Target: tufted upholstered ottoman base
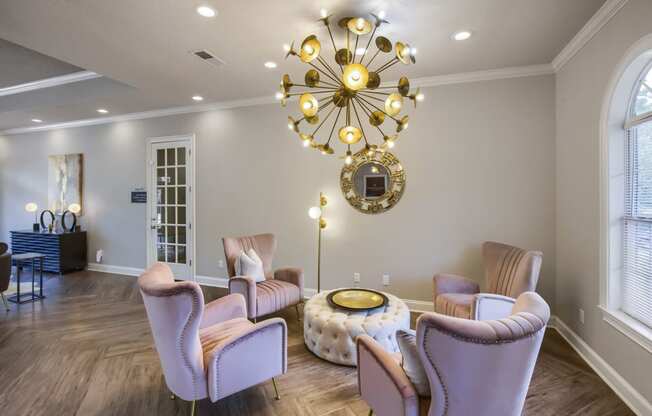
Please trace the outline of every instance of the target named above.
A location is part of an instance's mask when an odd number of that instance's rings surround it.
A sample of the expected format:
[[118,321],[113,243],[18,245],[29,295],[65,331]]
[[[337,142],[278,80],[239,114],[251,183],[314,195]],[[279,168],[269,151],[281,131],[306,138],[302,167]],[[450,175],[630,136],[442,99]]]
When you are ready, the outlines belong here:
[[409,329],[410,321],[410,313],[406,304],[395,296],[385,293],[389,301],[387,307],[363,312],[350,312],[334,308],[329,305],[326,298],[330,290],[316,295],[306,302],[304,309],[304,341],[308,349],[321,358],[337,364],[356,366],[357,362],[356,345],[356,336],[364,334],[371,336],[385,349],[391,353],[399,352],[395,334],[398,329]]

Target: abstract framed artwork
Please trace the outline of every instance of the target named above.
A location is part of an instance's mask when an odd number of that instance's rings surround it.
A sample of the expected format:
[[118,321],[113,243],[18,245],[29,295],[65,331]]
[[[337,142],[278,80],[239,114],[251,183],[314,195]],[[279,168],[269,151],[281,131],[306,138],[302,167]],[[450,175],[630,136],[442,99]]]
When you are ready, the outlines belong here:
[[52,155],[48,157],[48,208],[56,214],[60,214],[67,209],[70,204],[79,204],[81,208],[78,215],[82,215],[83,209],[82,199],[83,183],[83,154],[67,154],[65,155]]

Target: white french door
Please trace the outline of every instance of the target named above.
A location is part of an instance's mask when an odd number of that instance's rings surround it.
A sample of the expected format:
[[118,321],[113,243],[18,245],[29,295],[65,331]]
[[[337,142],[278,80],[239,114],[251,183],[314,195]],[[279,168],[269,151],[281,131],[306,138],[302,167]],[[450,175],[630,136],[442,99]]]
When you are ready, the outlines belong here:
[[163,262],[169,265],[177,280],[194,280],[194,232],[193,228],[194,218],[194,136],[176,136],[150,139],[148,145],[148,221],[147,225],[148,239],[148,265],[158,262]]

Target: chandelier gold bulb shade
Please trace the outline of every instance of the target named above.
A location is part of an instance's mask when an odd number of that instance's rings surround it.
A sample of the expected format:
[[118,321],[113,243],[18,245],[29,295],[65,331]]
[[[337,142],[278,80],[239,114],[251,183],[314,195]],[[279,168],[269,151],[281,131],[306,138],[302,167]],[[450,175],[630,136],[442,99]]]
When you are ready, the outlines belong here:
[[[394,86],[381,86],[381,74],[398,63],[409,65],[417,63],[413,51],[407,43],[397,42],[393,45],[388,38],[376,34],[379,28],[389,22],[372,14],[373,20],[362,17],[345,17],[338,20],[336,27],[343,31],[345,41],[343,47],[338,48],[333,33],[331,22],[332,15],[328,15],[319,20],[327,27],[328,35],[324,44],[313,34],[302,41],[298,50],[291,44],[285,58],[295,56],[310,67],[305,74],[303,84],[293,82],[288,74],[283,75],[277,97],[284,107],[291,96],[299,96],[298,103],[301,117],[288,116],[288,129],[298,134],[303,146],[313,148],[326,155],[335,154],[331,141],[335,135],[346,148],[343,158],[346,164],[352,164],[352,146],[362,144],[367,153],[384,152],[395,146],[398,134],[407,128],[409,117],[401,114],[404,109],[404,99],[410,99],[416,105],[424,96],[418,89],[411,95],[409,79],[403,75]],[[329,132],[320,143],[316,136],[324,126],[324,132]],[[333,52],[328,54],[324,47],[330,43]],[[382,64],[375,58],[389,55]],[[296,87],[304,87],[304,91],[292,91]],[[372,145],[373,136],[381,143]],[[328,62],[331,55],[334,62]],[[385,133],[388,127],[393,131]]]

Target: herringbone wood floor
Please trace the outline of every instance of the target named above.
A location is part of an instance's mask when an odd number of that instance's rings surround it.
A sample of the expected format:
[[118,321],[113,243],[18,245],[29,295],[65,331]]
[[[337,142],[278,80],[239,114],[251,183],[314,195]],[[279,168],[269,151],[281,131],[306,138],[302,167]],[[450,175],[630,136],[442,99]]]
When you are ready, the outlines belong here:
[[[188,403],[178,400],[169,400],[143,306],[133,278],[92,272],[81,272],[60,277],[49,277],[45,283],[47,299],[34,304],[12,305],[9,314],[0,313],[0,414],[9,416],[30,415],[189,415]],[[358,398],[355,369],[330,364],[315,357],[303,345],[302,336],[294,311],[291,309],[280,315],[287,320],[289,329],[289,372],[278,380],[282,397],[280,401],[273,400],[273,386],[268,383],[252,388],[213,404],[206,399],[199,404],[199,415],[270,415],[343,416],[366,415],[369,407]],[[525,415],[631,415],[630,411],[554,331],[548,331],[530,388]],[[223,295],[223,290],[210,288],[205,290],[207,301]]]

